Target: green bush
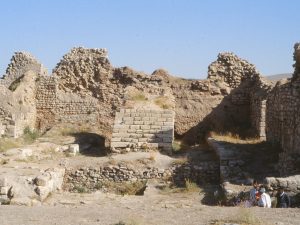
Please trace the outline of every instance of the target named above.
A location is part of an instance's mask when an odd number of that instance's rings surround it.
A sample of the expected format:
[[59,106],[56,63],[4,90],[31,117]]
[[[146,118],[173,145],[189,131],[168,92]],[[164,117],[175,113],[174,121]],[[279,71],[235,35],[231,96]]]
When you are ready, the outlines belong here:
[[28,127],[26,127],[23,132],[23,136],[25,141],[29,143],[31,143],[35,141],[39,136],[39,133],[36,131],[32,130]]

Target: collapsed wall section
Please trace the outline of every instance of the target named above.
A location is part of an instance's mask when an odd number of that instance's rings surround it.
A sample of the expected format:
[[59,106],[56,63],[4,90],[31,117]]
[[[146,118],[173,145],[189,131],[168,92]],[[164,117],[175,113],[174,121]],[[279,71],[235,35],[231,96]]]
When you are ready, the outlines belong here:
[[11,59],[11,61],[7,68],[6,73],[7,74],[4,74],[2,79],[0,79],[0,83],[8,87],[16,80],[23,76],[27,71],[32,71],[37,74],[44,75],[48,74],[47,73],[47,69],[43,67],[43,65],[39,62],[30,54],[26,52],[16,52]]

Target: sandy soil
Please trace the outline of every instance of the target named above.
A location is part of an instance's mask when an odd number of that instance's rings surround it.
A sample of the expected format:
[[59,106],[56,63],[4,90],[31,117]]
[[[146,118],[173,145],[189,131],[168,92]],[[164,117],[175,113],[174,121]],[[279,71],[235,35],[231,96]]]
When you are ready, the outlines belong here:
[[204,196],[200,193],[181,193],[163,194],[151,189],[146,191],[144,196],[120,196],[112,194],[106,194],[99,192],[92,194],[82,194],[62,193],[52,195],[43,205],[30,207],[20,206],[0,206],[0,225],[31,225],[50,224],[63,225],[76,224],[80,225],[95,224],[113,225],[123,220],[126,224],[145,225],[159,225],[174,224],[179,225],[224,224],[224,222],[216,223],[216,221],[226,221],[230,220],[239,224],[243,221],[253,221],[256,225],[259,220],[262,224],[293,225],[300,225],[300,209],[265,209],[256,207],[249,209],[234,207],[225,207],[207,206],[202,204],[201,200]]

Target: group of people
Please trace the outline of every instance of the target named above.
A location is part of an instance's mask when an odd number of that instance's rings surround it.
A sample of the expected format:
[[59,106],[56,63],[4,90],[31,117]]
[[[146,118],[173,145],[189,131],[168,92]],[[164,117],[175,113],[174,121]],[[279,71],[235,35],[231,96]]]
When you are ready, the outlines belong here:
[[[257,206],[266,208],[270,208],[272,207],[272,203],[270,195],[267,192],[266,194],[266,190],[263,186],[259,185],[257,181],[254,181],[253,183],[253,187],[250,191],[249,202],[252,206]],[[286,208],[290,207],[290,200],[289,196],[285,193],[283,188],[280,188],[276,195],[277,202],[276,205],[277,208]]]

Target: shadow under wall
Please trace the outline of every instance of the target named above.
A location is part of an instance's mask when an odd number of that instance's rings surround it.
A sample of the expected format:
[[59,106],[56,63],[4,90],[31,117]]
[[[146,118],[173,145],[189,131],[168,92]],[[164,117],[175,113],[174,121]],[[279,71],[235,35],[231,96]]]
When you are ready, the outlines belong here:
[[[221,133],[231,132],[233,134],[237,134],[242,138],[246,138],[253,137],[257,136],[251,124],[250,91],[244,91],[249,89],[249,84],[247,85],[241,85],[233,90],[232,90],[230,94],[224,97],[220,103],[207,115],[195,126],[191,128],[185,133],[183,135],[179,135],[175,133],[175,137],[182,140],[185,144],[192,145],[197,144],[205,142],[205,140],[209,132],[213,131]],[[241,95],[244,95],[244,100],[239,102],[235,102],[232,100]]]
[[75,133],[71,134],[74,138],[75,136],[75,143],[79,144],[80,153],[87,156],[95,156],[93,157],[106,156],[107,154],[107,150],[105,146],[105,138],[99,134],[86,132],[82,132],[78,133]]

